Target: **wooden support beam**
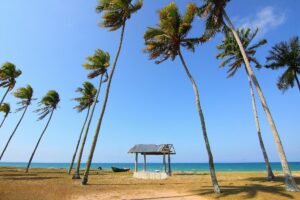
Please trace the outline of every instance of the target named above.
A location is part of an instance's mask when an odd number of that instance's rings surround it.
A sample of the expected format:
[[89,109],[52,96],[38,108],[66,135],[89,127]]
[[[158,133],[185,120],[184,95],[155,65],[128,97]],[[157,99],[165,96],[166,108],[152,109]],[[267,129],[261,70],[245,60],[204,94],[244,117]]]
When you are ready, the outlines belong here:
[[138,153],[136,153],[135,156],[135,172],[139,171],[138,170]]
[[165,154],[163,154],[163,171],[166,172],[166,163]]
[[168,154],[168,174],[170,177],[172,173],[171,172],[171,161],[170,154]]
[[146,168],[146,154],[144,154],[144,171],[148,170]]

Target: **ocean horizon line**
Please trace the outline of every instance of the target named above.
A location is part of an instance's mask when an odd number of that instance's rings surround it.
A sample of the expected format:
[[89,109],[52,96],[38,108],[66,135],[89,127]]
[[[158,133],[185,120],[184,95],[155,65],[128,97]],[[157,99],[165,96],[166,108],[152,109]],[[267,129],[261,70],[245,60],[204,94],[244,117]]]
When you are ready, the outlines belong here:
[[[265,162],[253,162],[245,163],[215,163],[215,167],[216,171],[266,171]],[[178,163],[174,162],[176,163],[171,163],[172,169],[174,171],[192,171],[196,172],[209,171],[208,163]],[[124,168],[130,168],[132,171],[134,168],[134,162],[122,163],[98,163],[96,162],[92,164],[91,168],[96,169],[100,167],[104,170],[109,170],[113,167]],[[30,165],[34,168],[49,168],[68,169],[71,163],[43,163],[35,162]],[[27,162],[1,162],[0,167],[12,167],[23,168],[27,166]],[[147,164],[147,170],[152,171],[161,170],[164,168],[162,163],[151,162]],[[282,171],[281,162],[270,162],[271,166],[274,171]],[[289,162],[290,167],[292,171],[300,171],[300,162]],[[143,169],[143,163],[139,163],[138,166],[139,169]],[[81,163],[81,168],[85,168],[86,163]],[[74,168],[76,164],[75,162]]]

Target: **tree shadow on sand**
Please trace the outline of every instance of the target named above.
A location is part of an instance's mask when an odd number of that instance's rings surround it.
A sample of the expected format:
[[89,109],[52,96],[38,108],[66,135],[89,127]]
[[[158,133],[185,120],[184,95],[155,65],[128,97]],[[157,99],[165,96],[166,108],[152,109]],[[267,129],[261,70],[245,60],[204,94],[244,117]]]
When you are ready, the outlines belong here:
[[17,177],[5,177],[0,179],[11,180],[45,180],[56,179],[60,179],[60,177],[30,177],[32,176],[25,177],[21,177],[15,176]]
[[[251,181],[262,182],[271,182],[269,181],[264,177],[252,177],[245,180]],[[284,177],[282,176],[276,176],[274,180],[270,181],[272,182],[276,182],[283,183],[284,181]],[[295,177],[294,175],[294,179],[299,186],[300,183],[300,177]]]
[[182,172],[184,173],[176,173],[173,175],[180,176],[198,176],[209,175],[209,173],[188,173]]
[[[23,176],[29,176],[28,174],[0,174],[0,177],[10,177]],[[38,176],[37,175],[37,174],[30,174],[30,176]]]
[[[216,194],[215,198],[217,199],[221,199],[224,197],[228,197],[232,196],[233,199],[235,195],[242,195],[243,193],[243,198],[245,199],[249,199],[253,198],[254,199],[257,195],[259,193],[267,193],[284,197],[289,199],[293,199],[295,198],[291,195],[286,193],[284,186],[280,185],[276,186],[267,186],[256,184],[248,184],[244,186],[223,186],[221,187],[222,193],[220,194]],[[192,191],[190,192],[196,193],[201,196],[210,195],[214,194],[214,191],[210,188],[212,187],[208,187],[205,189],[201,189]]]

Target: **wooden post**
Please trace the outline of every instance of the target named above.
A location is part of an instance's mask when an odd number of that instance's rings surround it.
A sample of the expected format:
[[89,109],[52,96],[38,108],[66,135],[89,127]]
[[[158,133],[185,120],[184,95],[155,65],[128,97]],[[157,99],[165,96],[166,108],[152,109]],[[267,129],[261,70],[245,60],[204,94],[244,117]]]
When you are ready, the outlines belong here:
[[170,177],[172,173],[171,172],[171,161],[170,154],[168,154],[168,174]]
[[144,154],[144,171],[146,171],[146,154]]
[[163,154],[163,171],[166,172],[166,163],[165,154]]
[[138,170],[138,153],[136,153],[135,158],[135,172],[139,171]]

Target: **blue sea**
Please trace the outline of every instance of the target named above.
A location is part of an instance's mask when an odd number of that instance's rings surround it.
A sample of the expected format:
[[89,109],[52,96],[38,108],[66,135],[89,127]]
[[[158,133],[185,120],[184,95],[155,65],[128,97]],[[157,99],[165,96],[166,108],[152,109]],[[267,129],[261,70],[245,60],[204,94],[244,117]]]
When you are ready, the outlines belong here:
[[[265,171],[265,163],[215,163],[216,171],[222,171],[226,172],[233,171]],[[194,171],[196,172],[209,171],[208,164],[206,163],[171,163],[171,167],[173,171]],[[134,163],[93,163],[91,167],[95,169],[102,166],[102,169],[111,169],[112,166],[122,168],[127,168],[134,169]],[[31,168],[58,168],[69,169],[69,163],[32,163]],[[17,162],[1,162],[0,167],[4,166],[9,167],[26,167],[27,163]],[[160,163],[147,163],[147,170],[151,171],[158,170],[162,170],[164,166]],[[300,171],[300,162],[290,162],[289,165],[292,171]],[[280,171],[282,170],[280,162],[271,163],[272,169],[275,171]],[[139,164],[139,169],[143,169],[143,164]],[[82,164],[81,168],[85,168],[85,164]]]

